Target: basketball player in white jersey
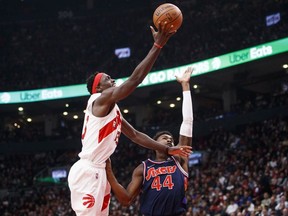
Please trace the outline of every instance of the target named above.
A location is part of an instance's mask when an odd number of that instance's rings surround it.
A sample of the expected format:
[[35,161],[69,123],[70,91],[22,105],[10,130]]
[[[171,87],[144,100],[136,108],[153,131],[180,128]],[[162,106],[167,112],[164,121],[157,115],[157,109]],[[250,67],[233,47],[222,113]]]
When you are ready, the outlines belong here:
[[82,133],[82,149],[79,155],[80,159],[71,167],[68,178],[68,183],[71,193],[71,205],[77,216],[107,216],[109,213],[110,191],[110,185],[107,180],[105,168],[106,161],[114,151],[117,146],[121,132],[135,143],[150,149],[161,151],[172,155],[189,156],[192,150],[190,146],[172,147],[165,146],[155,141],[148,136],[134,129],[122,116],[119,108],[116,103],[130,95],[143,80],[151,69],[160,53],[161,49],[175,32],[171,30],[173,26],[169,26],[165,23],[161,23],[157,32],[151,27],[154,43],[148,54],[136,68],[128,79],[118,87],[115,86],[115,82],[107,73],[97,72],[88,78],[87,83],[87,88],[91,95],[87,104]]

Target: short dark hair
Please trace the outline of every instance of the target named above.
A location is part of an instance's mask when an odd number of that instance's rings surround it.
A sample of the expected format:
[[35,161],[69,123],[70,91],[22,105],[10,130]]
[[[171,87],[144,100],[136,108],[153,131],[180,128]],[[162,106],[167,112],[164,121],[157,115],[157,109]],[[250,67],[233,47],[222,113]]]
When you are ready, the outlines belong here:
[[161,135],[166,134],[171,136],[172,137],[174,136],[168,131],[160,131],[156,133],[153,137],[154,140],[157,140]]
[[92,95],[92,90],[93,84],[95,77],[99,72],[97,71],[95,72],[88,77],[86,81],[87,85],[87,89],[90,94]]

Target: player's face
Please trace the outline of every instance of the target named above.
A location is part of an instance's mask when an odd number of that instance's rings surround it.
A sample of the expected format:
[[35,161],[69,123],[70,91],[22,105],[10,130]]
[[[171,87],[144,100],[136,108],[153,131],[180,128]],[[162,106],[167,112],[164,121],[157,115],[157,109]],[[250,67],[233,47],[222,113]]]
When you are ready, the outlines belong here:
[[111,87],[115,87],[116,85],[115,80],[110,77],[109,75],[105,74],[104,73],[101,79],[100,86],[102,90],[102,91],[106,89]]
[[163,144],[172,147],[170,146],[174,146],[174,142],[173,137],[167,134],[162,134],[162,135],[158,137],[157,141]]

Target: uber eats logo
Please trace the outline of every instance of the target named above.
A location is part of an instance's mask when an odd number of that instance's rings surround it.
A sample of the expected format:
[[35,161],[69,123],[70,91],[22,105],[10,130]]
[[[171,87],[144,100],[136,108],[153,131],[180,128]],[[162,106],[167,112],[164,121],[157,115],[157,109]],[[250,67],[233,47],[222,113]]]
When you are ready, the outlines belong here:
[[250,55],[251,59],[255,59],[263,57],[269,55],[271,55],[273,52],[272,46],[267,46],[263,45],[262,47],[258,48],[251,48],[250,51]]
[[235,64],[248,61],[267,56],[267,55],[271,55],[273,52],[272,46],[269,45],[267,46],[264,45],[260,47],[255,47],[241,52],[233,53],[230,55],[229,56],[229,61],[231,64]]
[[249,59],[249,53],[247,50],[246,52],[236,53],[231,54],[233,55],[229,55],[229,62],[233,64],[241,62],[243,62]]
[[20,96],[20,100],[23,101],[30,101],[39,100],[40,98],[40,93],[38,92],[23,92],[25,93],[21,93]]
[[52,89],[54,90],[47,90],[23,92],[20,95],[20,100],[23,101],[29,101],[46,100],[53,99],[62,97],[63,95],[63,94],[62,90]]

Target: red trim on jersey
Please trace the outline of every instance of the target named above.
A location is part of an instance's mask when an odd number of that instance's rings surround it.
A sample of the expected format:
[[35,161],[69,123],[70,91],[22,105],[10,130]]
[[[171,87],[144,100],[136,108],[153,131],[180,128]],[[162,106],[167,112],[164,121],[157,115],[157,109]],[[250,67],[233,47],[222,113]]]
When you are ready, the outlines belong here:
[[108,195],[105,195],[103,202],[101,211],[105,210],[108,206],[109,204],[110,198],[110,194],[106,194]]
[[116,129],[119,124],[120,126],[122,119],[121,121],[120,113],[118,110],[117,113],[116,117],[109,122],[103,127],[99,130],[99,132],[98,143],[99,143],[106,137],[110,134]]
[[94,78],[93,84],[92,87],[92,94],[93,94],[97,93],[97,89],[96,89],[103,75],[103,73],[98,73]]

